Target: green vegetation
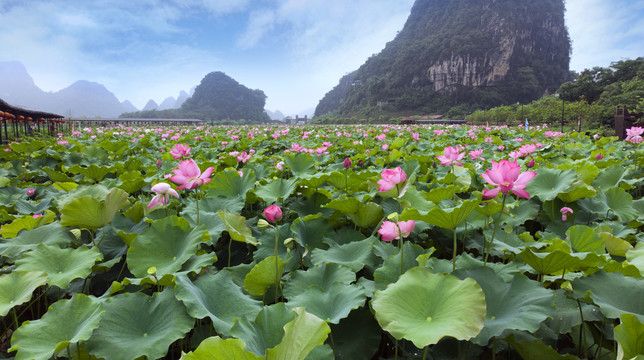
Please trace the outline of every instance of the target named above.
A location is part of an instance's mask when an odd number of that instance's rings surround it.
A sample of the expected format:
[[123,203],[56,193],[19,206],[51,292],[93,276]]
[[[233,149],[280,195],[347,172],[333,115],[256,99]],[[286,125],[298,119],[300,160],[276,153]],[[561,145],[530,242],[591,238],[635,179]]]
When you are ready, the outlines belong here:
[[466,117],[467,121],[477,124],[509,124],[522,122],[525,117],[529,122],[538,124],[545,123],[558,124],[563,120],[566,129],[583,130],[602,130],[607,133],[612,133],[615,110],[617,106],[624,106],[632,113],[644,113],[644,58],[640,57],[634,60],[625,60],[612,63],[609,68],[596,67],[584,70],[579,75],[575,74],[575,80],[562,84],[558,91],[559,97],[553,95],[547,96],[525,105],[516,104],[497,107],[487,110],[480,110]]
[[222,72],[213,72],[206,75],[200,84],[196,88],[192,97],[186,100],[180,109],[143,111],[123,114],[120,117],[155,118],[196,118],[208,121],[243,123],[254,122],[262,122],[270,120],[264,111],[266,96],[262,90],[252,90],[242,85]]

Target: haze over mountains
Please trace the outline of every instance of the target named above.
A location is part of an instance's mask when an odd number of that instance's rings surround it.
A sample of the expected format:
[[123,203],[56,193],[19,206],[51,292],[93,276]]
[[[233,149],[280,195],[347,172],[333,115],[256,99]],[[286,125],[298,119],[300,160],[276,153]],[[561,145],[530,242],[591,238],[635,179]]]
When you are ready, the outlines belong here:
[[[13,105],[32,109],[56,113],[68,117],[85,118],[104,117],[117,117],[123,113],[141,110],[159,110],[178,109],[194,92],[194,87],[188,92],[181,90],[177,97],[168,97],[159,104],[150,99],[143,109],[138,109],[129,100],[121,101],[103,85],[95,82],[80,80],[56,92],[46,92],[39,88],[22,63],[15,61],[0,62],[0,98]],[[275,112],[266,111],[271,118],[281,120],[285,117],[279,110]],[[309,116],[314,112],[311,108]]]

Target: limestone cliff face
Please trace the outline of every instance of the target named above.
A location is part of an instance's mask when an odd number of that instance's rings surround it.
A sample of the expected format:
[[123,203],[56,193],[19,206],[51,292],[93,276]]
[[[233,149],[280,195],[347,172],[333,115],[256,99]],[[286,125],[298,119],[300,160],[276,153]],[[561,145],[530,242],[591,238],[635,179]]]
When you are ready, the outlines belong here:
[[537,2],[524,0],[416,0],[406,24],[395,39],[389,43],[382,52],[368,59],[364,65],[350,75],[353,86],[349,88],[341,84],[328,93],[320,102],[316,115],[332,112],[343,115],[377,108],[382,111],[382,104],[387,104],[389,111],[439,111],[464,103],[474,107],[485,107],[520,101],[527,102],[555,89],[567,79],[571,43],[564,22],[564,0],[541,0]]

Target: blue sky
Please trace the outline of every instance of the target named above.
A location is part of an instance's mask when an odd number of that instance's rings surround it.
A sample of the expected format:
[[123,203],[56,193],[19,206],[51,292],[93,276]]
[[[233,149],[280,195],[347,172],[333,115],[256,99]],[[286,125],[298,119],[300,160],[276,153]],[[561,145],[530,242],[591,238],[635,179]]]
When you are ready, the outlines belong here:
[[[0,0],[0,61],[17,60],[24,64],[38,86],[47,91],[57,91],[80,79],[102,83],[121,100],[128,100],[141,109],[150,98],[159,103],[168,96],[177,96],[180,90],[190,91],[209,72],[221,70],[247,87],[263,90],[268,97],[266,108],[293,115],[315,106],[343,75],[358,68],[370,56],[380,51],[403,26],[415,0],[112,0],[90,1],[55,0]],[[571,69],[578,71],[595,66],[607,66],[613,61],[644,56],[644,2],[632,0],[567,0],[567,23],[573,43]]]

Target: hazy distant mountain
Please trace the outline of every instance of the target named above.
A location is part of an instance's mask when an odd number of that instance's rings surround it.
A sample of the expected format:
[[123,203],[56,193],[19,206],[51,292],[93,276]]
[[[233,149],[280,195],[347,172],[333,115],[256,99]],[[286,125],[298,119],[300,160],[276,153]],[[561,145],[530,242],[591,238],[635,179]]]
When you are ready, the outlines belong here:
[[121,102],[122,107],[128,112],[133,111],[137,111],[138,109],[128,100],[124,100],[126,101]]
[[0,98],[11,104],[37,110],[51,112],[74,117],[116,117],[122,113],[136,109],[129,101],[121,103],[116,96],[100,84],[84,80],[78,81],[68,87],[56,92],[45,92],[35,85],[34,81],[22,63],[15,61],[0,62]]
[[[0,62],[0,98],[13,105],[28,107],[40,107],[47,93],[38,88],[22,63],[14,61],[8,62]],[[50,109],[41,109],[47,111],[53,111]]]
[[266,110],[265,111],[272,121],[273,120],[278,120],[283,121],[285,117],[285,115],[279,110],[274,111]]
[[[190,95],[186,92],[182,90],[177,98],[175,103],[174,108],[180,108],[181,106],[191,95]],[[191,91],[191,93],[194,93],[194,87]]]
[[313,117],[315,112],[315,108],[311,107],[313,108],[309,108],[298,113],[296,115],[300,117],[303,117],[308,116],[306,117],[311,118]]
[[175,108],[176,100],[174,97],[168,97],[162,101],[157,108],[157,110],[163,110]]
[[115,117],[124,111],[121,103],[116,96],[99,83],[84,80],[80,80],[66,88],[52,94],[46,99],[51,102],[42,106],[52,109],[57,108],[56,111],[66,116],[77,117]]
[[156,110],[158,107],[158,105],[154,100],[150,99],[146,104],[142,110],[145,111]]

